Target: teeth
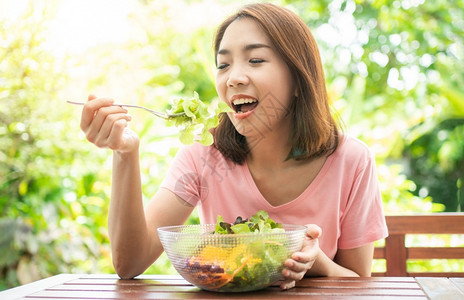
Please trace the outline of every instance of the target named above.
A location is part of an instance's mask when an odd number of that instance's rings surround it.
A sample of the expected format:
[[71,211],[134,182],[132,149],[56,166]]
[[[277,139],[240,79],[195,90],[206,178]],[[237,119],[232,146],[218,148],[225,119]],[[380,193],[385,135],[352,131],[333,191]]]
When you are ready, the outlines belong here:
[[257,101],[256,99],[246,98],[240,98],[242,99],[237,99],[233,101],[234,106],[235,105],[239,105],[249,103],[253,103]]

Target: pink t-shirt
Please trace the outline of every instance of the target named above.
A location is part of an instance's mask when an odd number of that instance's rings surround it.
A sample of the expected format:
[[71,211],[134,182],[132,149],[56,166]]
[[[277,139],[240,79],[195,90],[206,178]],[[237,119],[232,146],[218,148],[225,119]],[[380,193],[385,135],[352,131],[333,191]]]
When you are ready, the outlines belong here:
[[320,239],[320,247],[332,260],[338,249],[349,249],[358,247],[383,238],[388,235],[382,206],[382,202],[375,167],[375,160],[366,145],[356,139],[344,136],[337,150],[329,156],[319,173],[313,181],[300,196],[288,203],[278,206],[272,206],[262,195],[256,186],[246,163],[240,166],[224,158],[214,146],[204,146],[197,144],[181,148],[161,186],[170,190],[189,203],[197,206],[201,223],[215,223],[217,215],[222,215],[227,222],[233,222],[238,215],[246,219],[260,210],[268,211],[270,217],[277,222],[292,224],[316,224],[322,228],[322,235]]

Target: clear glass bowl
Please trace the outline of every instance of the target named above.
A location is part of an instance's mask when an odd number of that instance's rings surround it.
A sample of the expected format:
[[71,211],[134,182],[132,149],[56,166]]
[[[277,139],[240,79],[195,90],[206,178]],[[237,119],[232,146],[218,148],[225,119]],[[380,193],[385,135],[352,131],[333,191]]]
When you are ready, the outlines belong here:
[[187,225],[171,226],[158,228],[158,234],[166,253],[174,267],[182,277],[196,286],[205,290],[221,292],[240,292],[251,291],[265,288],[282,278],[281,273],[284,261],[293,253],[301,249],[306,231],[306,226],[283,224],[284,232],[237,234],[214,234],[215,224],[206,224],[202,225]]

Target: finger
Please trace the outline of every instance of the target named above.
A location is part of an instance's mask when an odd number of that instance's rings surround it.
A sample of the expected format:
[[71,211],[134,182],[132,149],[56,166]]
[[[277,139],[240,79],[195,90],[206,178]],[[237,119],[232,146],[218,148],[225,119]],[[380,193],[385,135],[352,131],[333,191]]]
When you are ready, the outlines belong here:
[[296,252],[292,254],[291,259],[294,263],[307,263],[313,260],[315,256],[316,254],[317,256],[317,249],[315,249],[313,248],[315,247],[307,245],[309,246],[306,246],[302,249],[303,251]]
[[89,101],[93,100],[97,98],[95,95],[91,94],[89,95],[88,96],[88,101]]
[[305,226],[307,227],[306,235],[310,238],[315,239],[320,237],[322,234],[322,229],[318,226],[314,224],[309,224]]
[[[120,114],[112,114],[108,115],[97,134],[94,142],[97,146],[101,147],[105,147],[107,146],[107,142],[111,135],[113,130],[114,126],[119,126],[124,125],[123,128],[127,127],[127,122],[131,120],[131,118],[129,115],[122,113],[118,113]],[[87,138],[91,138],[93,137],[89,137]]]
[[111,131],[106,143],[107,143],[109,149],[116,150],[121,149],[124,147],[124,143],[123,134],[127,126],[127,122],[125,119],[121,119],[117,121],[116,121],[113,126],[112,125]]
[[306,272],[306,271],[299,272],[293,271],[289,269],[284,269],[283,271],[282,269],[282,274],[286,279],[287,280],[293,280],[297,281],[301,280],[304,276]]
[[280,288],[283,290],[285,290],[295,287],[295,281],[293,280],[285,280],[281,283]]
[[312,259],[309,257],[305,258],[300,261],[299,261],[292,259],[287,259],[284,263],[285,267],[290,271],[297,272],[306,272],[309,268],[311,265]]
[[[108,116],[103,125],[101,131],[102,131],[101,138],[108,140],[113,135],[117,132],[121,131],[121,135],[124,128],[127,127],[127,122],[131,121],[131,116],[126,114],[114,114]],[[115,130],[115,126],[119,128],[116,129],[122,129],[120,130],[113,131]]]
[[[87,131],[88,135],[95,134],[106,129],[107,135],[111,126],[114,121],[118,120],[124,116],[129,122],[130,116],[126,114],[127,110],[120,107],[114,106],[110,106],[108,107],[104,107],[99,109],[96,113],[88,132]],[[106,122],[106,128],[104,127]],[[105,138],[108,136],[104,136]]]
[[[106,139],[109,134],[111,125],[113,122],[123,117],[125,117],[129,122],[130,118],[128,115],[126,115],[127,110],[117,106],[109,106],[107,107],[103,107],[98,110],[95,115],[91,123],[84,131],[86,134],[87,139],[91,142],[95,142],[98,136]],[[103,127],[105,122],[110,122],[104,127]]]
[[83,131],[86,132],[86,130],[90,125],[95,117],[95,113],[101,108],[105,106],[109,106],[113,104],[114,100],[110,98],[94,98],[90,96],[89,97],[90,101],[87,102],[84,106],[81,117],[81,122],[80,126]]
[[[115,123],[121,120],[125,120],[124,124],[127,126],[127,122],[131,121],[132,117],[129,115],[125,113],[115,113],[107,116],[101,127],[102,137],[107,138],[112,134],[113,126],[114,128]],[[106,137],[105,135],[104,133],[106,133]]]

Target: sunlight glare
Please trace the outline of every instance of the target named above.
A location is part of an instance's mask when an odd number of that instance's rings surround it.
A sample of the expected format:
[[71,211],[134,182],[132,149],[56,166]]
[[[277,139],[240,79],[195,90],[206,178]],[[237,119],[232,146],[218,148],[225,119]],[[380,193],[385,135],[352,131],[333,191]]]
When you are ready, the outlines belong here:
[[18,0],[12,1],[4,0],[0,0],[0,19],[12,22],[20,22],[20,20],[29,9],[33,9],[34,13],[38,18],[42,17],[40,12],[44,11],[44,16],[51,19],[47,20],[44,46],[56,55],[73,54],[80,54],[93,47],[104,44],[115,44],[127,42],[134,35],[134,31],[129,20],[129,15],[133,10],[137,4],[137,0],[68,0],[64,1],[30,0]]
[[128,16],[137,2],[133,0],[118,1],[106,0],[91,1],[93,0],[67,0],[65,1],[60,1],[56,17],[51,23],[48,45],[54,52],[63,53],[81,53],[88,49],[101,44],[116,43],[122,43],[130,39],[132,33]]

